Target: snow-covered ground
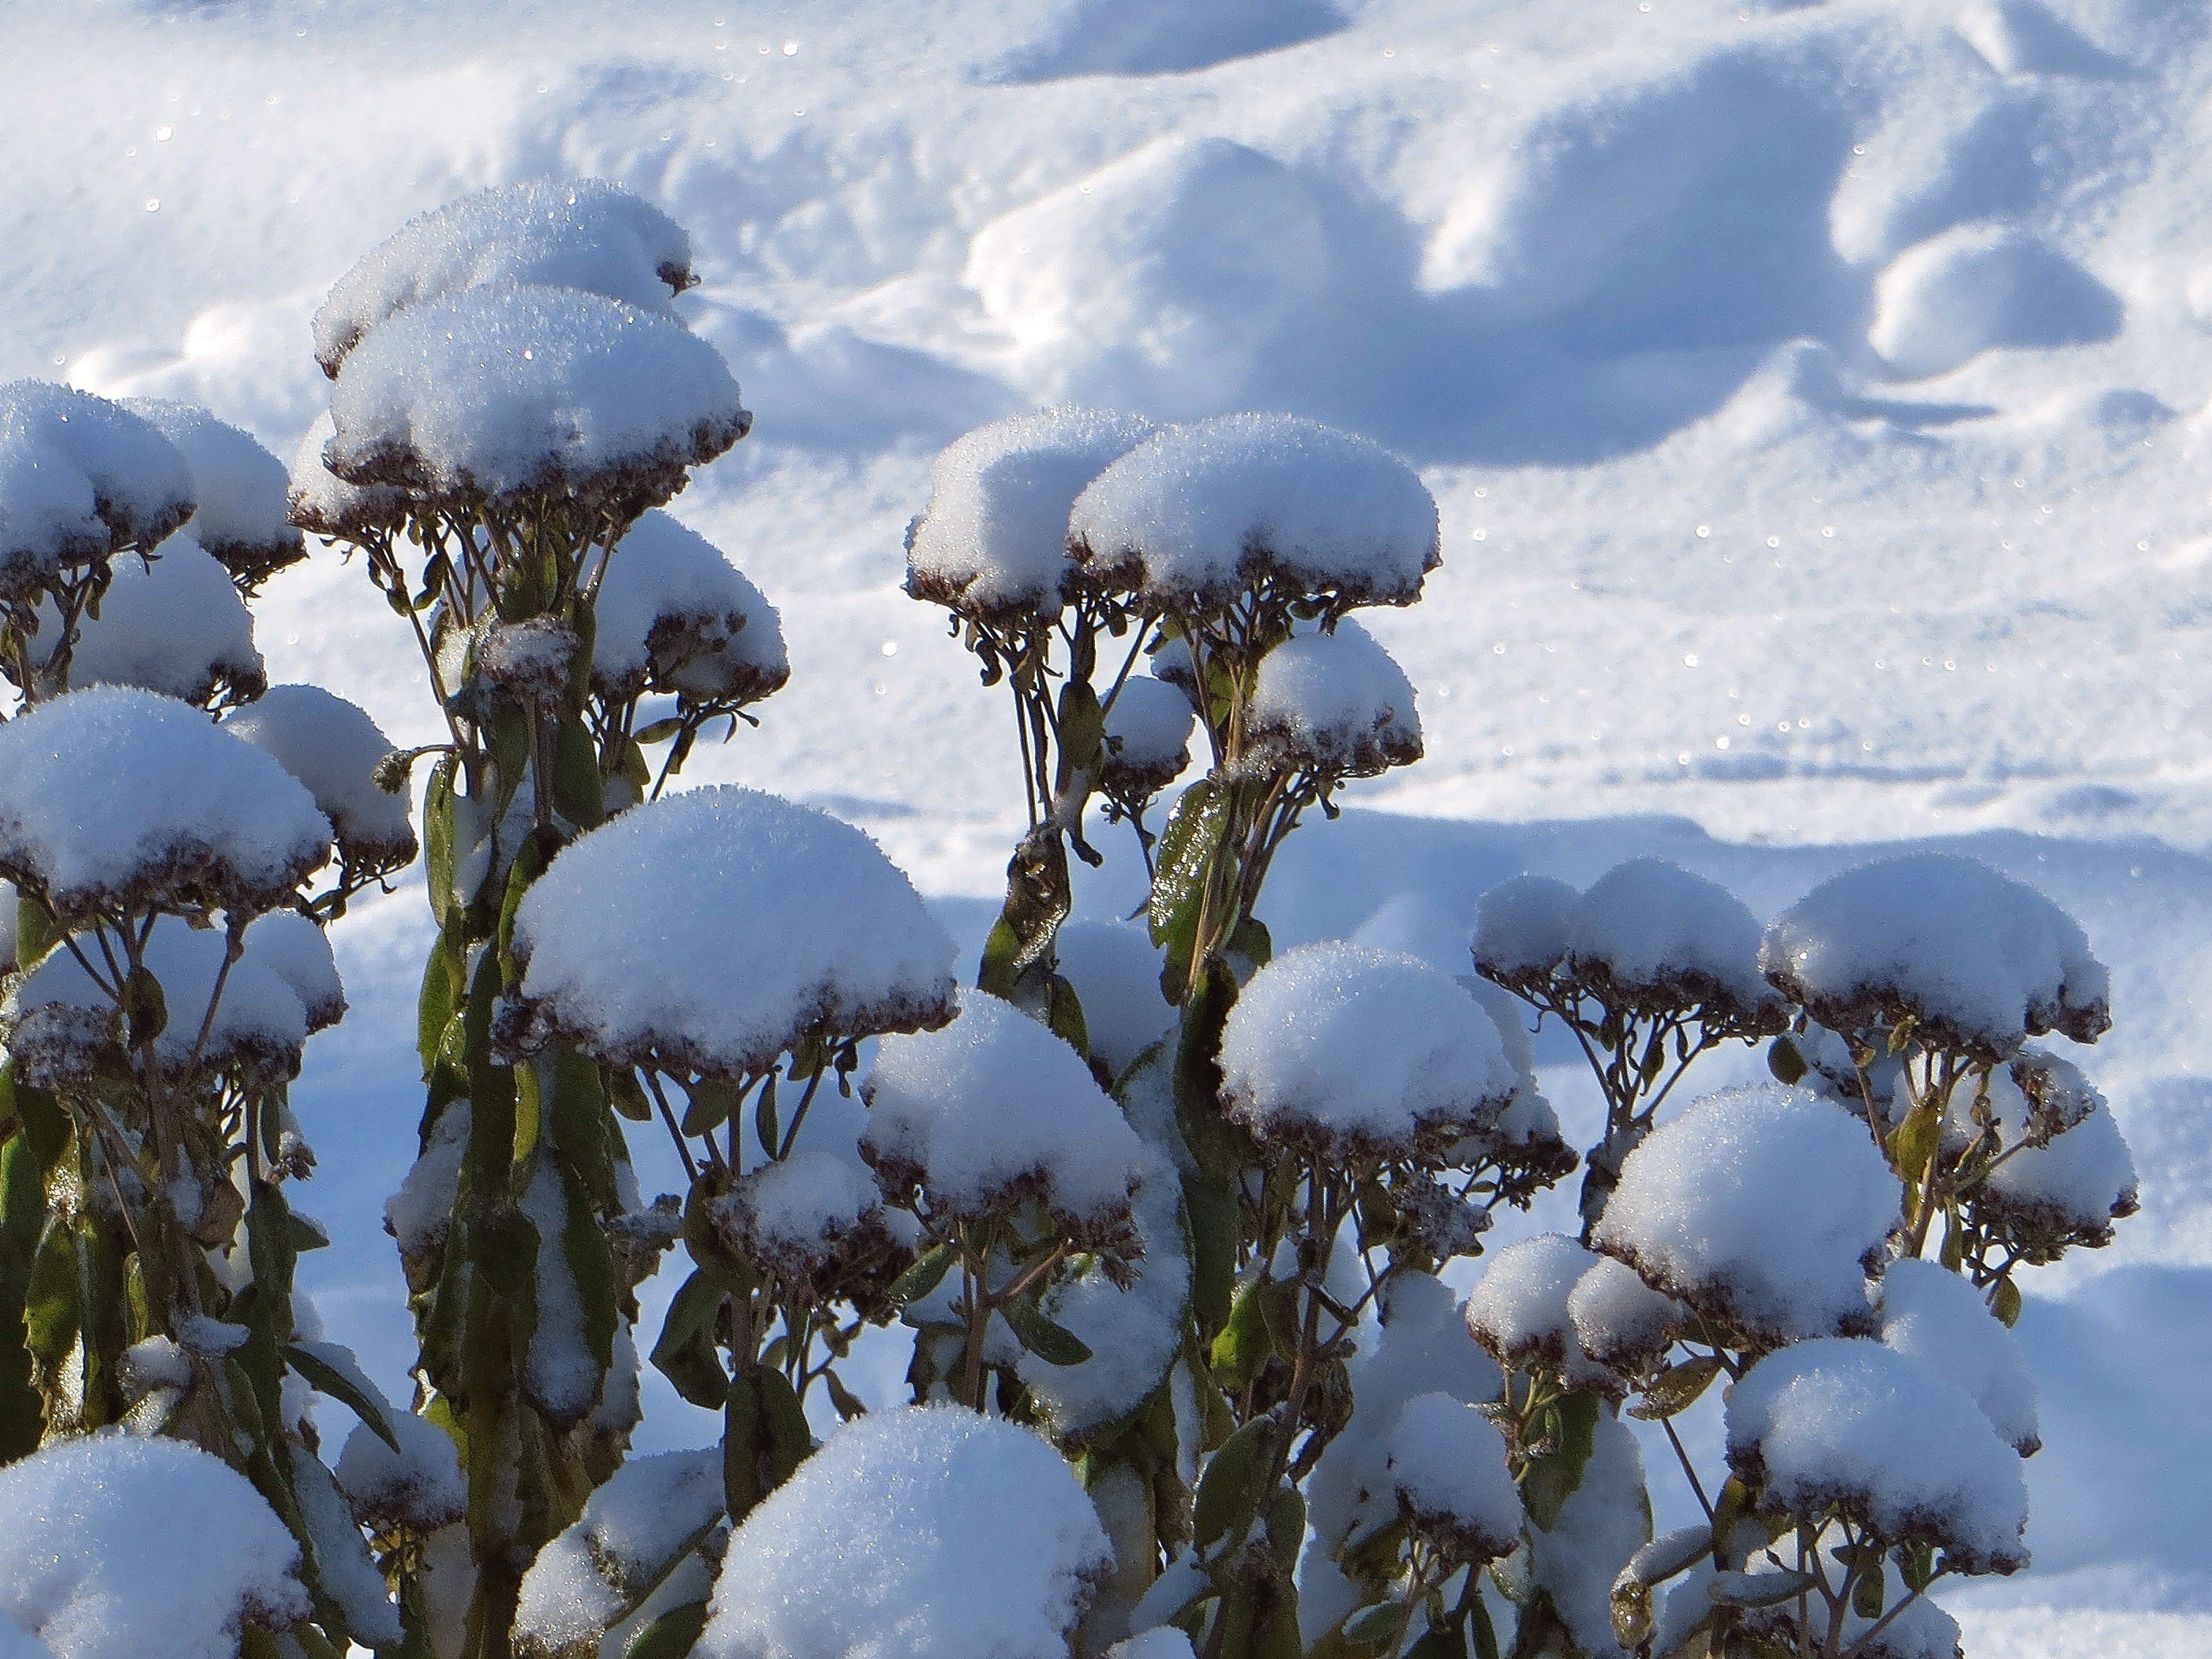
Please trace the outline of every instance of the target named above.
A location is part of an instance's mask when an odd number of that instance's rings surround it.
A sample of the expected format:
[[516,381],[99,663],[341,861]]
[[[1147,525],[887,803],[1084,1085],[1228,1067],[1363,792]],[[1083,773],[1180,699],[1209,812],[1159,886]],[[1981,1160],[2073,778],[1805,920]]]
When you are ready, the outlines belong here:
[[[1265,908],[1280,941],[1355,934],[1460,968],[1478,894],[1524,867],[1586,880],[1627,854],[1656,851],[1723,880],[1765,915],[1879,842],[1957,841],[2073,908],[2115,973],[2117,1030],[2088,1059],[2137,1150],[2146,1210],[2110,1250],[2042,1276],[2022,1325],[2045,1390],[2030,1574],[1959,1605],[1979,1653],[2185,1655],[2211,1650],[2212,1131],[2212,677],[2199,664],[2212,623],[2212,8],[2192,0],[897,0],[605,7],[582,0],[27,0],[0,15],[0,374],[60,374],[100,392],[196,398],[288,453],[323,397],[306,318],[335,276],[409,215],[480,184],[550,173],[604,173],[642,191],[690,227],[705,283],[684,307],[738,370],[758,428],[675,505],[734,555],[782,610],[795,675],[755,731],[693,765],[821,804],[869,828],[970,936],[979,931],[1020,807],[1000,706],[929,611],[900,594],[901,539],[937,447],[981,419],[1067,398],[1176,417],[1247,407],[1289,408],[1369,432],[1420,463],[1443,508],[1448,562],[1416,611],[1370,615],[1420,688],[1430,758],[1296,839]],[[409,1352],[398,1271],[377,1212],[412,1150],[412,981],[428,928],[416,890],[362,908],[339,939],[356,1012],[311,1049],[301,1110],[324,1158],[314,1194],[340,1242],[304,1266],[332,1322],[392,1381]],[[313,678],[365,703],[400,741],[431,734],[410,644],[359,574],[326,556],[271,584],[259,624],[273,678]],[[1086,895],[1102,912],[1135,892],[1123,866]],[[1558,1054],[1549,1081],[1571,1112],[1590,1103]],[[651,1443],[690,1433],[662,1390]]]

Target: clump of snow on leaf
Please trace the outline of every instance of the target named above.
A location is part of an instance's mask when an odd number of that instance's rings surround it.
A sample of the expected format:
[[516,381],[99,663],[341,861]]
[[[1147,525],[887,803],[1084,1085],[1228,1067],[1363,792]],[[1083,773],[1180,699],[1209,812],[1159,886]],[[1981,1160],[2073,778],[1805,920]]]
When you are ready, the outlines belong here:
[[1812,1516],[1837,1504],[1885,1543],[1924,1542],[1944,1550],[1954,1569],[1968,1572],[2010,1572],[2026,1564],[2027,1495],[2019,1458],[2001,1439],[1973,1398],[1912,1358],[1868,1340],[1823,1339],[1790,1346],[1764,1358],[1733,1385],[1727,1401],[1727,1448],[1731,1468],[1761,1489],[1763,1502],[1777,1510]]
[[1134,1131],[1072,1047],[1048,1028],[987,992],[963,991],[957,1017],[942,1030],[886,1038],[862,1090],[871,1111],[860,1148],[891,1193],[919,1186],[934,1212],[973,1216],[1031,1198],[1075,1228],[1113,1230],[1125,1224],[1145,1152]]
[[1832,878],[1782,915],[1767,932],[1761,962],[1768,977],[1824,1025],[1849,1035],[1907,1018],[1917,1022],[1919,1036],[1992,1060],[2006,1058],[2028,1036],[2055,1030],[2083,1042],[2094,1041],[2110,1024],[2108,976],[2077,923],[2040,893],[1969,858],[1927,852],[1865,865]]
[[222,728],[264,750],[307,787],[333,826],[341,849],[357,862],[374,866],[406,863],[416,848],[404,794],[387,793],[375,783],[377,769],[395,750],[366,710],[319,687],[305,684],[271,686],[252,704],[227,716]]
[[1510,1553],[1517,1544],[1523,1515],[1518,1492],[1507,1464],[1505,1442],[1498,1428],[1477,1407],[1445,1393],[1431,1392],[1407,1401],[1386,1442],[1388,1468],[1401,1508],[1419,1527],[1447,1539],[1460,1554],[1475,1559],[1494,1559]]
[[1003,622],[1048,619],[1060,614],[1071,565],[1067,551],[1070,512],[1078,495],[1103,469],[1153,432],[1151,423],[1133,416],[1079,408],[1052,408],[1018,416],[972,430],[943,450],[933,466],[931,501],[908,531],[908,592],[980,620]]
[[191,471],[179,450],[148,421],[104,398],[47,381],[20,380],[0,385],[0,596],[28,598],[65,567],[96,561],[129,544],[149,550],[192,517],[196,502]]
[[1593,1241],[1598,1249],[1628,1263],[1654,1286],[1767,1345],[1871,1328],[1865,1283],[1899,1218],[1898,1184],[1863,1123],[1833,1103],[1802,1089],[1767,1083],[1708,1095],[1656,1130],[1629,1155]]
[[647,689],[716,699],[763,697],[787,683],[791,671],[778,613],[757,587],[707,539],[663,512],[644,514],[624,534],[605,566],[594,605],[593,678],[602,687],[633,693]]
[[882,1411],[848,1423],[738,1526],[724,1556],[708,1626],[697,1649],[702,1659],[1062,1659],[1093,1586],[1112,1569],[1112,1553],[1091,1500],[1059,1452],[1026,1429],[950,1406]]
[[300,560],[306,552],[300,530],[289,523],[288,499],[289,483],[284,465],[247,432],[191,404],[161,398],[128,399],[123,406],[155,427],[182,454],[192,478],[198,505],[191,521],[193,539],[234,577],[254,581]]
[[720,1447],[631,1457],[591,1494],[579,1519],[543,1548],[522,1580],[514,1632],[523,1652],[550,1654],[568,1652],[573,1644],[595,1641],[622,1620],[690,1542],[724,1515],[722,1454]]
[[724,786],[689,792],[629,810],[564,848],[525,897],[517,913],[514,943],[528,963],[520,994],[536,1036],[563,1036],[602,1060],[734,1077],[763,1072],[811,1030],[850,1038],[940,1024],[951,1012],[953,945],[908,881],[863,832],[825,814],[754,790]]
[[676,493],[686,467],[714,459],[743,436],[751,423],[729,370],[712,347],[674,323],[614,301],[565,289],[526,287],[465,290],[404,311],[373,331],[349,358],[331,396],[334,433],[324,453],[326,467],[348,483],[399,484],[442,505],[495,501],[547,489],[640,510]]
[[1256,747],[1273,759],[1322,773],[1369,775],[1418,760],[1422,754],[1422,733],[1412,684],[1394,659],[1358,623],[1346,619],[1329,630],[1298,635],[1276,647],[1261,660],[1246,717]]
[[39,1638],[58,1659],[115,1659],[116,1656],[161,1654],[166,1659],[235,1659],[245,1626],[282,1630],[309,1616],[309,1596],[297,1577],[300,1549],[275,1513],[244,1477],[209,1455],[179,1440],[106,1433],[55,1443],[0,1471],[0,1622]]
[[1634,1432],[1618,1418],[1602,1414],[1596,1423],[1592,1450],[1576,1491],[1567,1498],[1551,1528],[1530,1528],[1526,1570],[1529,1583],[1547,1592],[1582,1652],[1607,1659],[1626,1654],[1614,1638],[1610,1592],[1621,1570],[1650,1538],[1649,1502],[1643,1464]]
[[1401,1156],[1440,1137],[1455,1138],[1492,1121],[1520,1085],[1492,1019],[1453,979],[1409,955],[1343,943],[1322,943],[1287,951],[1255,974],[1229,1015],[1221,1042],[1222,1094],[1230,1111],[1264,1141],[1327,1146],[1338,1152]]
[[1105,469],[1075,501],[1067,535],[1091,580],[1134,592],[1147,603],[1176,611],[1214,609],[1263,577],[1355,603],[1409,604],[1418,598],[1425,574],[1440,562],[1437,510],[1425,487],[1406,465],[1370,441],[1296,416],[1245,414],[1166,428]]
[[526,283],[581,290],[672,319],[674,295],[691,285],[691,251],[686,233],[657,209],[610,180],[584,179],[522,182],[482,191],[418,216],[362,258],[336,284],[312,321],[317,360],[334,378],[363,335],[398,312],[455,291],[497,284]]
[[467,1498],[454,1440],[436,1425],[412,1413],[386,1413],[385,1419],[399,1443],[397,1451],[367,1425],[357,1425],[347,1438],[333,1473],[361,1520],[377,1530],[402,1526],[425,1535],[459,1519],[465,1511]]
[[[171,537],[149,560],[131,556],[118,561],[97,616],[83,619],[71,659],[72,684],[135,686],[194,704],[206,704],[222,689],[240,701],[258,696],[266,684],[264,660],[254,642],[252,616],[234,585],[228,571],[187,532]],[[49,626],[59,627],[59,618],[47,607]]]
[[1981,1292],[1967,1280],[1933,1262],[1905,1259],[1889,1265],[1881,1282],[1879,1340],[1885,1346],[1917,1360],[1954,1383],[1975,1400],[2001,1437],[2022,1455],[2031,1455],[2040,1446],[2035,1388],[2012,1331],[1991,1313]]
[[79,915],[97,903],[127,906],[192,896],[210,896],[236,912],[270,908],[328,858],[331,828],[307,791],[264,752],[215,726],[189,705],[137,690],[95,687],[57,698],[0,728],[0,871],[46,896],[64,917]]
[[1176,1013],[1160,989],[1161,955],[1140,927],[1121,922],[1077,921],[1063,924],[1054,939],[1060,970],[1077,991],[1092,1055],[1117,1078],[1147,1048],[1165,1036],[1174,1025]]

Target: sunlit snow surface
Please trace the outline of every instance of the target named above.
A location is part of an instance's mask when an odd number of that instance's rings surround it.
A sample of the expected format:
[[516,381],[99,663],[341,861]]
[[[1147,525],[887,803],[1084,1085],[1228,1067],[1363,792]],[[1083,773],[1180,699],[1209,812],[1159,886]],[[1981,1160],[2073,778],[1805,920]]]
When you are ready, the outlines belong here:
[[[688,775],[773,787],[863,824],[974,939],[1021,812],[1004,710],[930,611],[901,596],[902,538],[939,447],[975,423],[1062,398],[1171,418],[1280,408],[1363,430],[1415,460],[1442,507],[1445,561],[1419,607],[1370,616],[1420,691],[1427,759],[1355,793],[1365,810],[1299,832],[1264,906],[1279,944],[1352,934],[1459,970],[1481,890],[1526,868],[1587,884],[1622,857],[1654,853],[1729,885],[1763,920],[1869,851],[1945,840],[2039,886],[2075,913],[2113,974],[2115,1031],[2086,1057],[2135,1146],[2145,1208],[2111,1249],[2037,1276],[2021,1333],[2044,1390],[2029,1575],[1957,1603],[1973,1651],[2188,1654],[2212,1640],[2203,1371],[2212,1355],[2212,516],[2203,410],[2212,390],[2212,15],[2197,0],[1382,0],[1186,4],[1184,0],[846,0],[812,6],[150,0],[11,9],[0,30],[10,165],[0,173],[0,375],[59,374],[104,393],[193,398],[289,454],[327,395],[307,324],[333,279],[409,216],[482,185],[566,173],[622,179],[689,230],[703,284],[677,307],[732,361],[757,428],[674,506],[742,566],[781,613],[794,673],[757,731],[696,756]],[[428,927],[417,890],[359,907],[338,938],[353,1013],[310,1048],[299,1111],[323,1161],[307,1200],[338,1241],[302,1271],[388,1384],[411,1351],[380,1204],[414,1151],[413,987]],[[365,705],[397,744],[436,735],[408,640],[359,572],[322,553],[269,584],[258,635],[272,680],[317,680]],[[1559,1049],[1540,1045],[1547,1088],[1585,1139],[1594,1103]],[[708,1431],[656,1390],[648,1443],[693,1444]],[[1129,848],[1084,896],[1099,916],[1135,900]]]

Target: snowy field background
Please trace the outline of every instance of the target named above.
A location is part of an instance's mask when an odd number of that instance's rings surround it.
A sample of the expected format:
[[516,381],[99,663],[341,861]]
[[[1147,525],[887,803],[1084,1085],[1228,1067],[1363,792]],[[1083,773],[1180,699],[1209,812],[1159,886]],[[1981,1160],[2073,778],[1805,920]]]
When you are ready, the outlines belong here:
[[[1279,942],[1356,934],[1462,968],[1476,896],[1524,867],[1586,881],[1623,856],[1653,851],[1724,881],[1765,915],[1879,846],[1937,840],[1984,856],[2072,908],[2115,971],[2117,1030],[2087,1058],[2136,1149],[2145,1208],[2113,1247],[2036,1277],[2021,1328],[2045,1390],[2030,1575],[1953,1600],[1979,1654],[2212,1653],[2212,6],[2185,0],[841,0],[838,4],[26,0],[0,15],[0,372],[202,401],[289,455],[323,396],[306,319],[335,276],[410,215],[483,184],[579,173],[622,179],[690,228],[705,283],[683,306],[737,368],[758,427],[675,504],[781,606],[796,672],[757,730],[696,759],[688,777],[746,780],[826,807],[869,828],[970,939],[981,933],[1020,809],[1001,708],[929,611],[900,594],[901,538],[936,448],[969,426],[1036,402],[1075,398],[1167,416],[1285,408],[1369,432],[1419,463],[1443,510],[1447,563],[1420,607],[1371,623],[1420,687],[1430,758],[1295,837],[1264,909]],[[339,1241],[301,1266],[331,1325],[396,1386],[412,1348],[380,1204],[412,1155],[412,986],[429,929],[419,886],[362,907],[337,936],[356,1012],[311,1050],[299,1109],[324,1163],[306,1200]],[[401,743],[432,736],[410,644],[358,573],[325,555],[273,583],[258,612],[272,678],[313,678],[364,703]],[[703,1438],[664,1387],[650,1395],[647,1444]],[[1553,1052],[1547,1081],[1571,1121],[1595,1110],[1586,1084]],[[1090,883],[1088,908],[1127,908],[1139,873],[1121,866]]]

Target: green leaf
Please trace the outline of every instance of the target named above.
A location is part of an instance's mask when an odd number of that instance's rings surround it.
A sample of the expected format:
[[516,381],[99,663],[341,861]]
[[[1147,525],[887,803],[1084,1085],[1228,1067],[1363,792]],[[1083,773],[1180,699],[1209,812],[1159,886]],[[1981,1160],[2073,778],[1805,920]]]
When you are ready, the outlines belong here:
[[1030,1297],[1024,1295],[1001,1304],[998,1310],[1024,1348],[1054,1366],[1068,1366],[1085,1363],[1093,1357],[1091,1350],[1077,1336],[1047,1316]]
[[1409,1620],[1410,1610],[1401,1602],[1394,1599],[1358,1612],[1344,1626],[1346,1638],[1382,1652],[1394,1649]]
[[374,1393],[365,1376],[349,1376],[343,1370],[300,1344],[289,1344],[281,1350],[286,1364],[315,1389],[345,1406],[397,1455],[406,1455],[386,1416],[389,1403]]
[[1266,1301],[1279,1289],[1270,1281],[1255,1280],[1245,1285],[1237,1296],[1228,1320],[1210,1349],[1209,1361],[1218,1383],[1231,1394],[1240,1394],[1257,1378],[1273,1349]]
[[1556,1422],[1555,1443],[1551,1451],[1530,1462],[1522,1474],[1522,1492],[1525,1507],[1540,1528],[1548,1532],[1554,1527],[1565,1501],[1577,1490],[1593,1449],[1601,1404],[1595,1393],[1577,1390],[1563,1395],[1552,1408]]
[[454,911],[464,902],[455,890],[456,850],[454,781],[457,763],[450,753],[435,763],[426,786],[423,812],[426,884],[434,916],[442,929],[450,927]]
[[2008,1277],[1998,1280],[1992,1290],[1990,1300],[1991,1311],[2007,1327],[2015,1326],[2023,1310],[2022,1294],[2016,1284]]
[[1190,969],[1198,917],[1213,860],[1227,827],[1228,795],[1210,778],[1191,785],[1181,796],[1160,839],[1156,874],[1148,904],[1148,921],[1152,942],[1168,951],[1168,967],[1164,984],[1170,1001],[1180,1004]]
[[605,791],[596,749],[581,720],[571,719],[562,720],[556,737],[554,799],[558,811],[580,830],[596,827],[605,817]]
[[1194,1538],[1200,1548],[1209,1548],[1225,1537],[1241,1538],[1256,1521],[1273,1459],[1276,1427],[1272,1417],[1261,1416],[1243,1425],[1216,1451],[1200,1478],[1194,1504]]
[[685,721],[680,717],[672,716],[651,722],[635,733],[635,741],[641,745],[653,744],[675,738],[684,727]]
[[1914,1109],[1888,1137],[1887,1146],[1893,1164],[1900,1178],[1909,1182],[1918,1181],[1925,1171],[1940,1140],[1941,1116],[1936,1103],[1932,1101]]
[[1651,1382],[1640,1400],[1627,1408],[1630,1415],[1642,1420],[1656,1421],[1671,1418],[1695,1403],[1723,1370],[1719,1358],[1709,1355],[1693,1358],[1665,1368]]
[[126,1042],[133,1048],[155,1042],[167,1029],[168,1019],[165,993],[157,977],[149,969],[142,966],[131,970],[124,981],[122,1000]]
[[651,1362],[690,1403],[710,1409],[724,1406],[731,1385],[716,1347],[717,1319],[726,1292],[725,1282],[700,1270],[691,1274],[673,1297],[660,1335],[652,1352]]
[[635,1636],[625,1650],[623,1659],[688,1659],[703,1632],[708,1619],[708,1603],[703,1601],[678,1607],[660,1615]]
[[729,1083],[704,1078],[690,1085],[686,1106],[681,1119],[680,1127],[685,1135],[703,1136],[720,1127],[730,1117],[741,1100],[738,1090]]
[[887,1297],[895,1306],[904,1307],[926,1297],[937,1288],[958,1257],[955,1245],[948,1241],[930,1249],[896,1279],[887,1291]]
[[790,1381],[781,1370],[763,1369],[757,1373],[757,1386],[765,1429],[770,1490],[781,1486],[815,1449],[815,1443],[801,1403]]
[[26,1293],[25,1317],[27,1341],[31,1352],[50,1370],[63,1364],[81,1326],[79,1249],[74,1230],[57,1218],[48,1224],[33,1259]]
[[1853,1589],[1852,1598],[1853,1609],[1863,1620],[1874,1620],[1881,1618],[1886,1601],[1887,1575],[1881,1562],[1876,1560],[1869,1571],[1863,1571]]
[[1793,1085],[1800,1082],[1808,1071],[1808,1062],[1790,1036],[1777,1036],[1769,1046],[1766,1059],[1770,1072],[1779,1081],[1785,1085]]

